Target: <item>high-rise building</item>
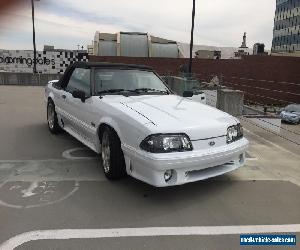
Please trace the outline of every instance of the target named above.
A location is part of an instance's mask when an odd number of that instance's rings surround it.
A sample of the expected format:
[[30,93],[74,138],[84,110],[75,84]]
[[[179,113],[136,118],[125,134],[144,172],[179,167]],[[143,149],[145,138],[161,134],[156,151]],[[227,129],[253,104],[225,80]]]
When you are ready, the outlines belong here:
[[300,0],[276,0],[276,9],[274,21],[273,39],[272,46],[272,53],[293,52],[300,52]]

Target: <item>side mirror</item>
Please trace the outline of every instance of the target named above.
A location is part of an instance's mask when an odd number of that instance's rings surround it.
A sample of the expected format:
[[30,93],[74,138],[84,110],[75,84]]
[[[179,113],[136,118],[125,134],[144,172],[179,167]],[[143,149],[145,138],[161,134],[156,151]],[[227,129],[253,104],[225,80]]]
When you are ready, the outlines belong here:
[[194,94],[193,91],[184,91],[183,93],[183,97],[193,97]]
[[85,102],[86,99],[85,92],[84,92],[80,90],[75,90],[72,92],[72,96],[75,98],[81,99],[82,102]]

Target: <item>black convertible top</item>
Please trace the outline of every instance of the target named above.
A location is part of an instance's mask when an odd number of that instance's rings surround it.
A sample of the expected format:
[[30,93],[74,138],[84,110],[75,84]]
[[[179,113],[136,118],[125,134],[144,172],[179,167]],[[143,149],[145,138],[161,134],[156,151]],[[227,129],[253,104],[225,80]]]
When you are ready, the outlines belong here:
[[138,69],[142,70],[153,71],[154,70],[150,67],[145,66],[141,65],[129,64],[111,63],[107,62],[74,62],[74,63],[68,66],[64,73],[64,74],[59,81],[60,86],[64,86],[70,77],[75,68],[105,68],[124,69]]
[[71,68],[93,68],[91,67],[100,68],[118,68],[122,69],[126,68],[133,69],[137,69],[154,70],[150,67],[142,65],[130,64],[113,63],[105,62],[75,62],[69,66]]

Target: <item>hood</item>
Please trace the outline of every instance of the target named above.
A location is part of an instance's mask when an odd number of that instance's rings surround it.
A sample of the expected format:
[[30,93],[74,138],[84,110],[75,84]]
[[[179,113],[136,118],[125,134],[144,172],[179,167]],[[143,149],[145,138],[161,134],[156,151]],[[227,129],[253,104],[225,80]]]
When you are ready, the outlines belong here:
[[300,117],[300,112],[293,112],[287,111],[283,111],[282,110],[281,115],[292,117]]
[[155,133],[186,133],[193,140],[217,137],[226,135],[228,126],[238,123],[238,120],[226,113],[206,105],[175,95],[165,95],[153,96],[149,95],[147,96],[132,96],[119,99],[120,103],[129,109],[133,110],[148,120],[147,126]]

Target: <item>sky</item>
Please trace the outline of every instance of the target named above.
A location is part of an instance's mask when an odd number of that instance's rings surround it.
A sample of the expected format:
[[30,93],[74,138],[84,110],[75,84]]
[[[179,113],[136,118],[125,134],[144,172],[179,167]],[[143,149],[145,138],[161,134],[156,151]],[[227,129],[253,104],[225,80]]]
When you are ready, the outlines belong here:
[[[53,45],[57,48],[70,49],[77,49],[77,45],[84,46],[91,44],[96,30],[103,32],[115,33],[120,31],[137,32],[147,32],[152,35],[181,42],[190,42],[192,0],[71,0],[41,0],[35,2],[36,41],[38,50],[42,50],[44,44]],[[265,43],[267,50],[271,47],[274,16],[276,4],[276,0],[196,0],[196,9],[194,39],[195,44],[230,47],[237,47],[241,45],[243,33],[247,31],[247,46],[252,47],[255,42]],[[0,49],[32,49],[31,0],[23,0],[20,6],[0,11]]]

